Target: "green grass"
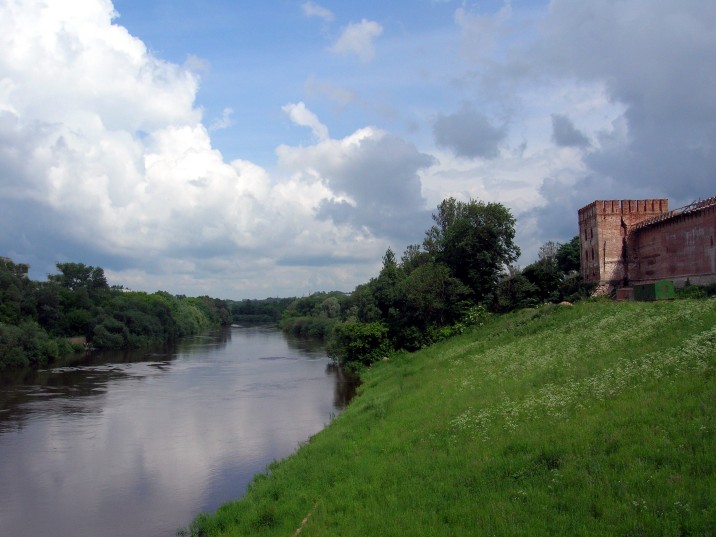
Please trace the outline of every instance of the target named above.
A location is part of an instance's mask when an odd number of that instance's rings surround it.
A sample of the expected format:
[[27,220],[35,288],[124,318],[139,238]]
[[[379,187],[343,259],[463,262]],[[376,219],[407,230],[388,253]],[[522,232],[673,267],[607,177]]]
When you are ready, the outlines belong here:
[[201,515],[187,533],[202,535],[282,535],[322,536],[607,535],[716,536],[716,299],[647,303],[586,302],[572,307],[548,307],[503,316],[474,331],[413,354],[400,354],[366,372],[360,394],[345,411],[288,459],[272,464],[266,473],[257,477],[244,499],[224,505],[213,515]]

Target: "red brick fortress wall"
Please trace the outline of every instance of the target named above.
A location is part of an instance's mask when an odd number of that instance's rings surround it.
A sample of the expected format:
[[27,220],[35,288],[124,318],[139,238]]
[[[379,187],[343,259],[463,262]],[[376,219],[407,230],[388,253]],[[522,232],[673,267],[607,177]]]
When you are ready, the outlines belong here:
[[677,285],[685,283],[687,279],[694,284],[706,284],[716,282],[716,196],[683,211],[675,211],[665,218],[639,226],[634,230],[630,239],[631,248],[635,253],[637,264],[636,273],[631,276],[632,282],[647,283],[662,279],[672,279]]
[[616,287],[629,280],[631,274],[637,270],[636,255],[629,241],[630,229],[637,224],[668,212],[668,199],[649,199],[647,200],[598,200],[580,209],[578,213],[579,217],[581,258],[581,271],[583,279],[588,282],[594,282],[606,287]]

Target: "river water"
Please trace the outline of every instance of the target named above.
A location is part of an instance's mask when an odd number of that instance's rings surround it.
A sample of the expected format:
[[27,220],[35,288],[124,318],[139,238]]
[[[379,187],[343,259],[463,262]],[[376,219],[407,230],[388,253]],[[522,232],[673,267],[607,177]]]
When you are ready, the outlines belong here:
[[331,365],[323,350],[304,341],[292,339],[270,326],[235,327],[181,342],[180,346],[158,350],[96,355],[78,366],[0,375],[0,536],[106,537],[174,535],[177,529],[190,523],[199,512],[214,511],[221,503],[240,497],[255,474],[263,471],[268,463],[293,453],[301,443],[323,428],[352,396],[354,384]]

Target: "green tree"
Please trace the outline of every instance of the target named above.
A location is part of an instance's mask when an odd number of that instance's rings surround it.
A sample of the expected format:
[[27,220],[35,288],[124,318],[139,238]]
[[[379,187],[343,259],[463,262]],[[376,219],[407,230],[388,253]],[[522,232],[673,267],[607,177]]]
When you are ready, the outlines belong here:
[[340,302],[336,296],[330,296],[324,300],[321,304],[321,310],[322,314],[331,319],[338,318],[341,311],[341,307]]
[[81,263],[57,263],[56,266],[60,274],[52,275],[48,275],[48,281],[53,281],[68,290],[75,291],[81,288],[86,288],[91,295],[93,291],[105,290],[109,288],[103,269],[99,267],[88,266]]
[[408,275],[414,270],[432,261],[432,259],[429,253],[421,249],[421,245],[413,244],[407,247],[401,259],[401,267],[406,275]]
[[348,302],[347,316],[347,320],[357,320],[363,322],[375,322],[381,320],[381,312],[376,303],[371,283],[367,283],[358,285],[351,295]]
[[522,272],[522,276],[526,278],[537,290],[537,297],[540,303],[549,302],[558,302],[560,299],[560,289],[562,282],[562,273],[558,270],[555,258],[543,258],[527,266]]
[[60,295],[60,288],[57,284],[50,282],[42,282],[37,284],[35,289],[37,309],[37,319],[40,325],[52,334],[57,335],[62,331],[59,325],[62,315]]
[[35,309],[34,297],[31,292],[32,286],[27,277],[29,266],[25,264],[17,264],[6,258],[0,256],[0,322],[18,324],[23,317],[31,317]]
[[581,257],[580,250],[580,240],[578,234],[568,242],[559,246],[556,256],[557,266],[564,274],[569,274],[572,272],[579,272],[580,268],[580,261]]
[[493,310],[502,313],[511,311],[517,309],[534,306],[540,303],[539,295],[540,291],[538,287],[528,280],[517,267],[510,267],[508,273],[502,277],[498,285],[495,300],[493,304]]
[[458,201],[454,198],[447,198],[438,207],[438,212],[432,216],[436,224],[427,231],[423,246],[436,260],[448,266],[454,275],[472,290],[475,300],[480,303],[487,302],[492,297],[500,275],[508,265],[516,261],[520,253],[519,247],[514,243],[515,231],[515,219],[507,208],[498,203],[486,203],[472,199],[467,202]]
[[364,323],[353,321],[349,321],[335,326],[327,346],[328,355],[341,364],[350,366],[369,365],[385,356],[392,350],[388,337],[388,329],[386,325],[380,322]]
[[382,318],[388,320],[390,325],[390,318],[399,315],[400,293],[400,282],[404,276],[402,271],[398,265],[392,249],[388,248],[383,257],[383,265],[378,277],[370,282],[376,305],[380,311]]
[[447,266],[440,263],[431,262],[422,265],[411,272],[401,283],[400,293],[403,298],[403,325],[400,335],[395,345],[412,351],[431,342],[434,330],[458,321],[469,304],[468,298],[472,292],[460,280],[452,276]]

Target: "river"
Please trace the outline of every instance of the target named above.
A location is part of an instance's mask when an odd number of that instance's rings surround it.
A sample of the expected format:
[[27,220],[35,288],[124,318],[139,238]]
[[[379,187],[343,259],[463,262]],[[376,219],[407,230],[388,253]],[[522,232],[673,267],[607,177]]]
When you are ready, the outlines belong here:
[[321,430],[352,396],[354,384],[332,365],[321,348],[301,340],[292,339],[270,326],[235,327],[182,341],[177,347],[120,353],[98,353],[78,366],[0,375],[0,536],[109,537],[174,535],[178,528],[188,525],[199,512],[214,511],[222,503],[240,497],[255,474],[262,472],[268,463],[289,455],[311,436]]

